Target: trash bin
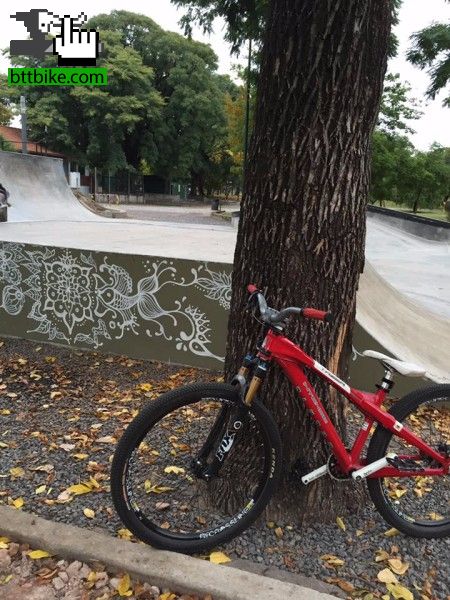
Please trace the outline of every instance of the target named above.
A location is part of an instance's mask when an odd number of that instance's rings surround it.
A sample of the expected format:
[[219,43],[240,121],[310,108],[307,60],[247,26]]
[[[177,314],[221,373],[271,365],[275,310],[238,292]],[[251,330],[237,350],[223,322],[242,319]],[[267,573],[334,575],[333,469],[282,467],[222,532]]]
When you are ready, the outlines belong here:
[[211,204],[211,209],[212,211],[216,211],[219,210],[219,199],[212,199]]
[[7,222],[7,216],[8,206],[5,204],[0,204],[0,223],[3,222]]

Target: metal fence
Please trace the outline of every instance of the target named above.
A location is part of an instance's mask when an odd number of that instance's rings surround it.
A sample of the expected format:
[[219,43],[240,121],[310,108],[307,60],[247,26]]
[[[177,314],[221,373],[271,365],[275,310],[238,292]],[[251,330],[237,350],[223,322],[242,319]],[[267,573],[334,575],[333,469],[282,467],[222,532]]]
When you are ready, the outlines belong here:
[[[0,151],[7,151],[22,152],[22,142],[15,139],[10,139],[0,136]],[[51,151],[47,148],[41,144],[37,142],[27,141],[27,152],[31,154],[46,156],[55,156],[56,153]]]

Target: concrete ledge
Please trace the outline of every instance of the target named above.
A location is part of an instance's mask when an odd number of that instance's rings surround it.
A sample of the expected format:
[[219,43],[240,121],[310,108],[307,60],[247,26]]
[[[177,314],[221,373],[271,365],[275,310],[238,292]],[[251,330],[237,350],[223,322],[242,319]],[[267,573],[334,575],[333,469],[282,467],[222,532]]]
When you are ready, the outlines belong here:
[[44,549],[64,559],[87,562],[98,561],[106,565],[111,571],[124,571],[143,581],[147,581],[162,588],[168,588],[181,593],[211,594],[215,600],[248,600],[252,598],[260,600],[273,600],[277,598],[288,598],[292,600],[332,600],[337,597],[297,585],[246,572],[230,567],[226,568],[185,555],[156,550],[146,545],[127,542],[107,535],[54,522],[5,506],[0,506],[0,534],[22,543],[27,543],[35,549]]
[[367,205],[368,217],[375,219],[384,224],[388,224],[396,228],[416,236],[435,241],[450,241],[450,222],[441,221],[425,217],[372,205]]

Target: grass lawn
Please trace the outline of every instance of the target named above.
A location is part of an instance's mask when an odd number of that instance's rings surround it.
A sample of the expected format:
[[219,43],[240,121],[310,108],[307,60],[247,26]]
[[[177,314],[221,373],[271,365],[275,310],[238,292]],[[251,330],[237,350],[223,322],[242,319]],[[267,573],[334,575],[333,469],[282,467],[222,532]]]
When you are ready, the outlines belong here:
[[[398,211],[413,214],[424,217],[437,220],[444,221],[448,221],[446,214],[443,208],[438,207],[438,208],[429,209],[425,208],[419,208],[418,213],[413,213],[411,208],[403,205],[399,205],[391,201],[385,201],[384,206],[386,208],[394,209]],[[375,205],[376,206],[380,205],[377,202]]]

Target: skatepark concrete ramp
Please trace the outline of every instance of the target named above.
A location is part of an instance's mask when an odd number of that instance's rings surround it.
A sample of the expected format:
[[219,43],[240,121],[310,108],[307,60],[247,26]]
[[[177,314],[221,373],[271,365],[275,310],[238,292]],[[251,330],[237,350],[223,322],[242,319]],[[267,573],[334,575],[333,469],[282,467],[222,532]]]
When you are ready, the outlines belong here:
[[425,368],[430,379],[437,382],[446,383],[450,382],[449,371],[450,323],[448,319],[438,317],[420,305],[411,301],[383,279],[367,261],[360,281],[357,302],[357,321],[359,326],[391,354],[405,361],[419,364]]
[[103,221],[103,218],[93,213],[80,204],[68,185],[61,159],[0,151],[0,182],[10,193],[9,201],[11,206],[8,211],[8,222],[47,221]]
[[[9,222],[0,224],[0,334],[89,348],[137,357],[210,368],[220,368],[224,353],[236,232],[232,227],[106,219],[94,214],[79,203],[67,184],[61,159],[0,152],[0,181],[10,192]],[[430,379],[441,382],[449,381],[450,343],[448,256],[448,243],[419,238],[369,218],[366,245],[366,267],[360,281],[357,306],[357,325],[354,330],[355,348],[360,351],[369,348],[388,353],[400,359],[424,365]],[[356,358],[351,373],[351,384],[360,388],[379,379],[382,369],[376,361]],[[412,387],[420,387],[421,381],[411,380]]]

